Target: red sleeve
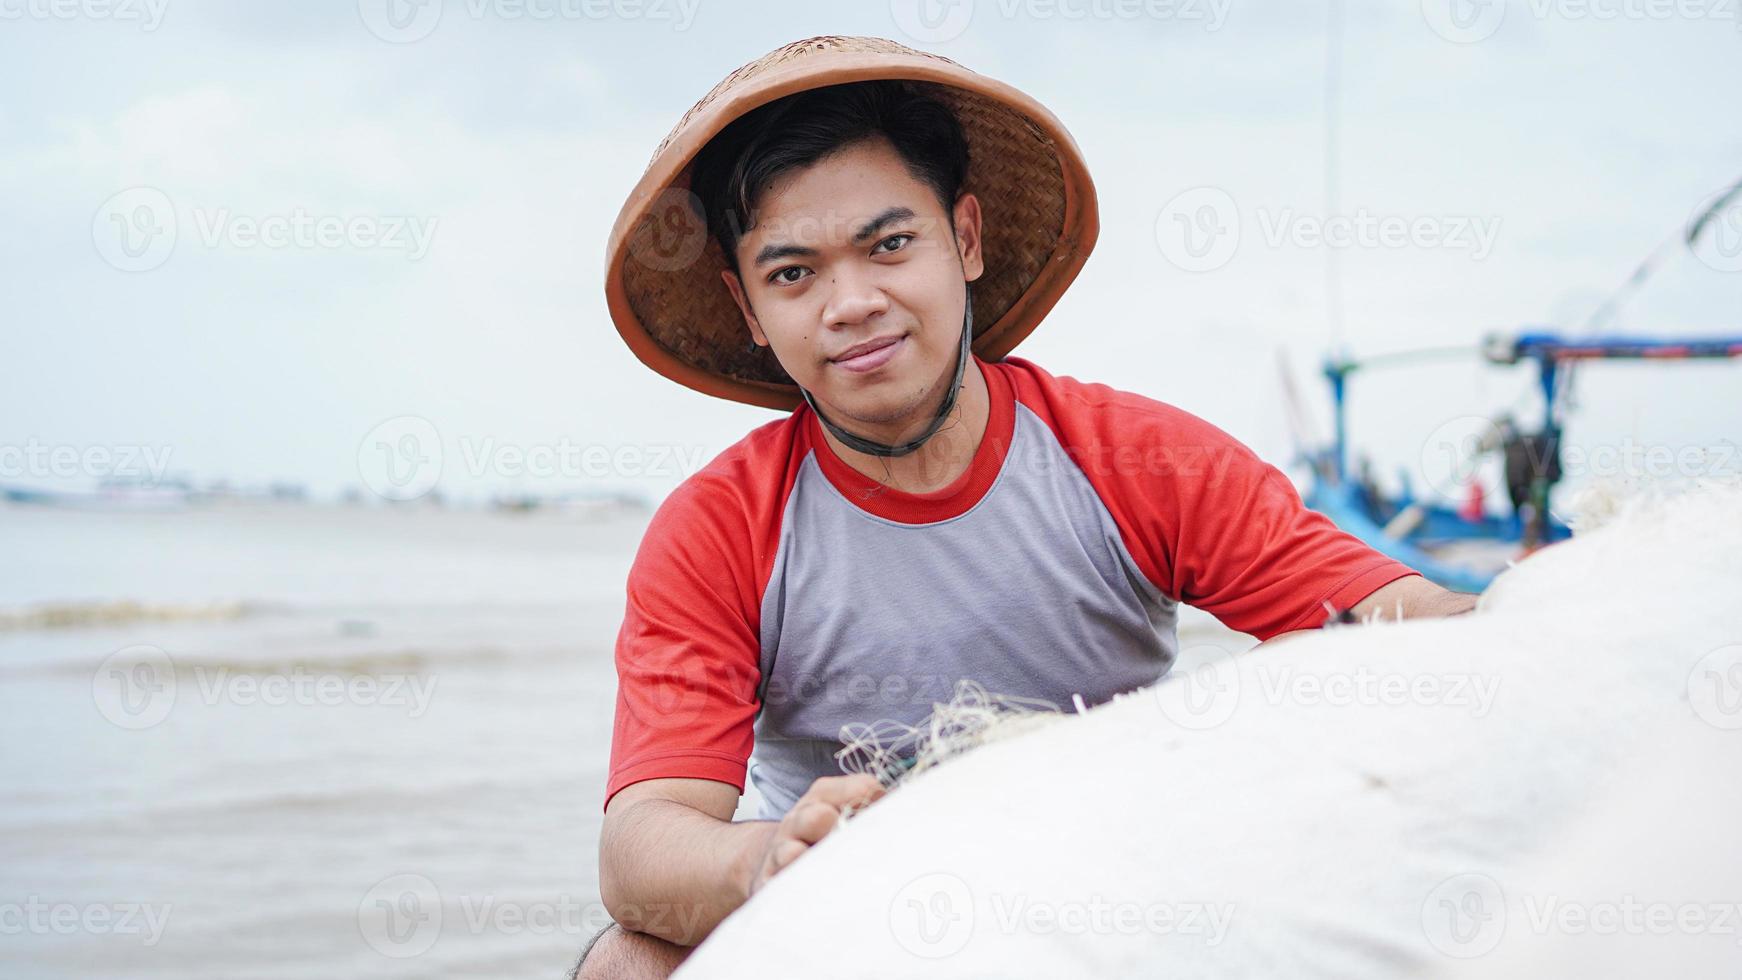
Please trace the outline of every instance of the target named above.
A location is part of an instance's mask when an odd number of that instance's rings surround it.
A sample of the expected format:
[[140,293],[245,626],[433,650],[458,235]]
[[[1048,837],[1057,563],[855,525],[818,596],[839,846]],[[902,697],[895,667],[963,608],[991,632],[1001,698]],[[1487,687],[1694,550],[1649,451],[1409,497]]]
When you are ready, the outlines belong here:
[[626,610],[614,651],[619,682],[605,803],[624,786],[646,779],[669,777],[703,778],[731,784],[742,792],[753,743],[760,676],[760,601],[778,542],[780,501],[792,483],[779,455],[784,423],[770,423],[687,480],[660,505],[644,534],[628,578]]
[[1345,610],[1390,581],[1418,573],[1338,528],[1327,516],[1306,507],[1288,477],[1230,435],[1191,413],[1139,395],[1049,374],[1021,358],[1007,358],[1019,396],[1046,421],[1087,476],[1118,525],[1125,544],[1142,571],[1165,594],[1211,613],[1229,626],[1263,640],[1290,630],[1319,627],[1327,618],[1326,604]]

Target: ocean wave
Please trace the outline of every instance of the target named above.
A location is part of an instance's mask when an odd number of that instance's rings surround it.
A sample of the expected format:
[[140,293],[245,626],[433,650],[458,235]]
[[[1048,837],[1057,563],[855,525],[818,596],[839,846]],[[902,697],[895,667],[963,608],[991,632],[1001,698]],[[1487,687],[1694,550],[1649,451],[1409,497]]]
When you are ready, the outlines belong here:
[[[149,821],[157,832],[170,832],[220,816],[229,828],[237,817],[256,820],[278,817],[294,819],[391,812],[419,812],[488,799],[523,801],[547,796],[564,802],[596,792],[604,781],[603,767],[562,774],[559,778],[534,770],[515,776],[462,776],[445,781],[410,784],[355,784],[287,790],[275,785],[238,785],[227,779],[221,792],[208,790],[203,780],[190,794],[170,799],[145,795],[106,800],[100,807],[72,797],[45,797],[30,812],[6,814],[0,821],[0,832],[12,837],[63,835],[79,840],[111,830],[135,831],[142,821]],[[501,821],[504,816],[486,811],[474,814],[478,821]],[[318,767],[322,762],[310,758],[295,765]]]
[[448,648],[402,647],[237,655],[217,651],[185,653],[146,644],[119,649],[100,663],[87,659],[0,664],[0,677],[27,675],[89,676],[98,668],[125,669],[142,664],[171,669],[177,681],[192,681],[214,673],[263,676],[301,674],[329,674],[341,676],[427,674],[438,670],[497,664],[512,660],[519,664],[561,661],[575,654],[572,648],[517,647],[512,649],[494,645],[471,645]]
[[15,609],[0,609],[0,630],[70,629],[88,627],[104,627],[151,622],[209,622],[234,620],[276,610],[268,604],[238,600],[220,600],[194,603],[146,602],[131,600],[92,600],[38,603]]

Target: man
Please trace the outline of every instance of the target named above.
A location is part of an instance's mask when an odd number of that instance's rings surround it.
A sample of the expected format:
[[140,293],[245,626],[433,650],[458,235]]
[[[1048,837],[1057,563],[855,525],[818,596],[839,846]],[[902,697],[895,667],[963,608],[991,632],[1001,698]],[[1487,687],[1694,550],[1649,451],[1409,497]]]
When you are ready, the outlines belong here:
[[[679,487],[655,513],[634,562],[617,650],[620,685],[600,854],[601,896],[617,923],[594,940],[579,976],[664,976],[724,917],[829,832],[844,806],[876,799],[884,789],[868,775],[843,776],[834,755],[844,723],[920,719],[964,677],[996,693],[1096,704],[1158,679],[1173,662],[1177,605],[1187,601],[1264,640],[1322,626],[1328,610],[1434,615],[1465,611],[1475,598],[1447,593],[1305,509],[1288,479],[1218,428],[1161,402],[1060,376],[1006,353],[1040,322],[1086,259],[1098,229],[1093,186],[1069,133],[1033,99],[945,60],[871,38],[814,38],[785,47],[731,74],[663,143],[613,233],[606,287],[615,323],[640,358],[666,376],[720,397],[794,410],[752,432]],[[732,822],[747,774],[763,797],[762,820]]]
[[1547,492],[1563,477],[1559,451],[1559,433],[1546,423],[1540,432],[1525,434],[1508,413],[1498,417],[1489,431],[1485,432],[1478,446],[1478,452],[1485,453],[1499,450],[1503,460],[1503,474],[1513,512],[1513,519],[1526,553],[1545,542],[1547,531]]

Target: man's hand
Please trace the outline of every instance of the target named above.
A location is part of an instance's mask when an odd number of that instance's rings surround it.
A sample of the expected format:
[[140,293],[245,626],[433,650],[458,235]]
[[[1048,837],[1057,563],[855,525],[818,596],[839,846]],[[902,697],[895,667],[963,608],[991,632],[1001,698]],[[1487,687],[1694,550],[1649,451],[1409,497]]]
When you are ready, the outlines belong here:
[[1449,591],[1420,575],[1411,575],[1395,580],[1380,588],[1353,606],[1349,612],[1359,621],[1365,621],[1376,612],[1384,619],[1436,618],[1466,613],[1474,610],[1479,597],[1474,594]]
[[[1450,591],[1417,574],[1397,579],[1373,592],[1350,609],[1349,614],[1358,622],[1364,622],[1377,611],[1380,619],[1409,618],[1436,618],[1462,614],[1474,611],[1479,595]],[[1318,633],[1318,629],[1303,629],[1278,634],[1259,644],[1257,648],[1270,648],[1294,638]]]
[[849,805],[862,806],[882,797],[886,791],[874,777],[865,774],[817,778],[778,823],[774,831],[768,838],[746,892],[747,898],[761,888],[771,877],[790,864],[830,832],[838,823],[842,810]]

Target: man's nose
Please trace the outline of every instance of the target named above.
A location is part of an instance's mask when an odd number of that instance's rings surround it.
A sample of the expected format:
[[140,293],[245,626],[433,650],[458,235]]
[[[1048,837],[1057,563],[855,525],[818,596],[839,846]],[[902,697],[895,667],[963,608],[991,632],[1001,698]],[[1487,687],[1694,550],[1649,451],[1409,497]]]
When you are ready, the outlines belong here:
[[824,313],[826,323],[830,326],[846,326],[857,325],[888,310],[888,299],[874,273],[868,270],[843,267],[830,272],[830,297]]

